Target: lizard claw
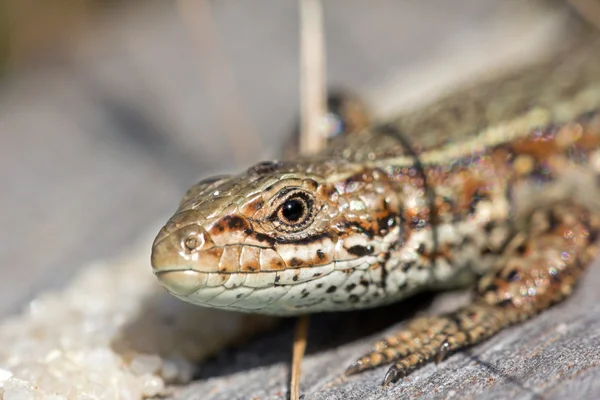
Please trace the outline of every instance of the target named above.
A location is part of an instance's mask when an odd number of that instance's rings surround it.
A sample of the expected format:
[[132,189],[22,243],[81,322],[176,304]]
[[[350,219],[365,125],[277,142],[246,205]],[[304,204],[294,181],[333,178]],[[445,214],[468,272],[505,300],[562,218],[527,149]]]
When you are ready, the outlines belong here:
[[401,370],[394,363],[388,370],[386,374],[382,383],[383,388],[384,387],[397,382],[400,378],[401,378],[406,374],[403,374]]
[[437,353],[435,356],[435,361],[436,365],[437,365],[443,361],[448,354],[450,350],[450,344],[446,338],[443,343],[440,345]]

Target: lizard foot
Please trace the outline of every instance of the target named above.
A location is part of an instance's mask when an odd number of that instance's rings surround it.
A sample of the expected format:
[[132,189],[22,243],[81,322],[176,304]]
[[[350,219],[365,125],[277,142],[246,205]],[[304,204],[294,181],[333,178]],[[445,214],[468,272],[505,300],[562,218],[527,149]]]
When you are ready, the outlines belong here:
[[527,319],[568,296],[596,251],[593,243],[598,231],[598,223],[586,210],[576,206],[557,205],[548,209],[534,211],[531,216],[531,227],[525,236],[516,237],[513,246],[507,246],[505,255],[496,269],[480,278],[472,302],[454,312],[438,316],[428,316],[415,318],[402,330],[376,343],[371,351],[353,363],[346,371],[346,375],[352,375],[365,370],[392,363],[383,381],[383,386],[393,383],[429,361],[439,362],[448,354],[483,341],[508,326]]

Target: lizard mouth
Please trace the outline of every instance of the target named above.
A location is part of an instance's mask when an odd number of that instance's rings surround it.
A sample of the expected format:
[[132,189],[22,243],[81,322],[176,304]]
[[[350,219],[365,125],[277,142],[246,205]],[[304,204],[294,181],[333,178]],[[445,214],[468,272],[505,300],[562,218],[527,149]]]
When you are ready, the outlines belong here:
[[[191,269],[170,269],[166,268],[156,272],[157,277],[164,288],[173,295],[187,302],[208,307],[248,312],[283,315],[294,315],[309,311],[313,312],[314,305],[324,301],[332,292],[331,285],[325,285],[319,282],[324,277],[335,274],[333,262],[327,266],[299,268],[293,270],[241,273],[202,272]],[[271,305],[276,304],[277,311],[269,311]]]

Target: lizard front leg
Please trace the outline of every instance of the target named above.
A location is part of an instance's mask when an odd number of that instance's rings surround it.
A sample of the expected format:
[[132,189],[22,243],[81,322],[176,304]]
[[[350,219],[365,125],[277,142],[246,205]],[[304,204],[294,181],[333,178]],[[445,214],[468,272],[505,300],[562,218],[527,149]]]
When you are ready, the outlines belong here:
[[530,218],[530,227],[527,233],[517,234],[507,247],[499,262],[498,268],[482,277],[478,283],[471,303],[454,312],[438,316],[419,317],[409,322],[405,329],[375,344],[373,350],[352,364],[346,371],[348,375],[393,362],[383,381],[384,386],[395,382],[423,364],[433,360],[439,361],[447,354],[478,343],[490,337],[506,327],[525,320],[567,297],[596,253],[595,239],[600,226],[596,217],[581,206],[559,204],[548,208],[534,211]]

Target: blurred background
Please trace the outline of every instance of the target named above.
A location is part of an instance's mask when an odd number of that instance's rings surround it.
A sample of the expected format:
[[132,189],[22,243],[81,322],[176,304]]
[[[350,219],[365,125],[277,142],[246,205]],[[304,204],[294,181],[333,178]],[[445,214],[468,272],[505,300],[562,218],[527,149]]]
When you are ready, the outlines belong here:
[[[299,20],[297,2],[276,0],[161,1],[155,0],[1,0],[0,13],[0,316],[15,312],[39,289],[60,286],[78,267],[91,260],[114,258],[131,247],[140,237],[153,235],[175,208],[182,193],[201,176],[233,170],[261,159],[275,157],[298,117]],[[328,85],[352,90],[363,96],[379,118],[418,104],[438,90],[460,84],[477,72],[524,60],[552,46],[567,31],[575,13],[565,2],[544,0],[508,0],[394,1],[324,0]]]

